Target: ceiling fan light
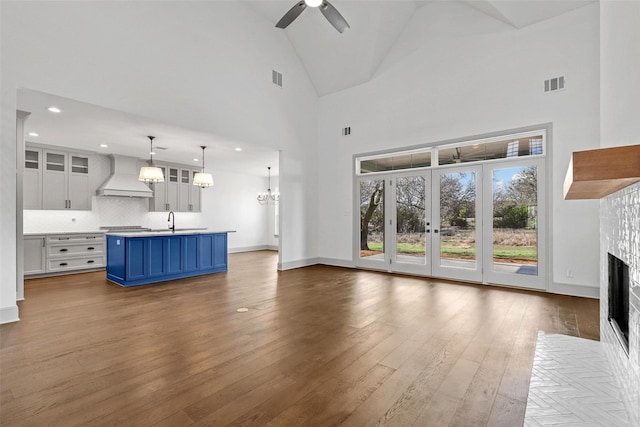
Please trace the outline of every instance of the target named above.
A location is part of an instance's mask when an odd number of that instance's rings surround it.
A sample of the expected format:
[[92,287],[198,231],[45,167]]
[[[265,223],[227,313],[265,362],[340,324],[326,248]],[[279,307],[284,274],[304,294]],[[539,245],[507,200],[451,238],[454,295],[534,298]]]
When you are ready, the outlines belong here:
[[309,7],[319,7],[323,2],[323,0],[304,0],[305,4]]

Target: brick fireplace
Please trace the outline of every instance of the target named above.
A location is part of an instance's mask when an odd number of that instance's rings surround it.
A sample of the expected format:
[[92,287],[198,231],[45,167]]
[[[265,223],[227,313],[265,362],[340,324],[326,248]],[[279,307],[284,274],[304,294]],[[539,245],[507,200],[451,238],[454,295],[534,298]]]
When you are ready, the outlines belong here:
[[[626,405],[634,425],[640,425],[640,182],[601,199],[600,206],[600,319],[601,339],[622,391]],[[610,289],[609,285],[611,273],[610,260],[612,256],[622,261],[628,268],[628,354],[615,326],[610,321],[610,307],[616,305],[609,302]]]

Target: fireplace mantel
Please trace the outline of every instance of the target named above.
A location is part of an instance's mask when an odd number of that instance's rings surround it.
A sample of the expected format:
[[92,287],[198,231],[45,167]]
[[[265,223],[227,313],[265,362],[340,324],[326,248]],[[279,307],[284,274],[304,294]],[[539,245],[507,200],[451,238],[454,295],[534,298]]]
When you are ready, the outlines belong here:
[[600,199],[625,187],[640,181],[640,144],[633,145],[574,152],[571,159],[564,183],[564,200],[583,199]]

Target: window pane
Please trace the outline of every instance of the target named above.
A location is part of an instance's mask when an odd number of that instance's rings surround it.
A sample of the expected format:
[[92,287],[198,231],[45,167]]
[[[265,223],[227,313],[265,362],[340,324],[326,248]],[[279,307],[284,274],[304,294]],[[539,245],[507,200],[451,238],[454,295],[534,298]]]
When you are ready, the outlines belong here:
[[499,169],[494,170],[492,179],[493,201],[493,271],[532,275],[538,275],[537,226],[537,168],[534,166]]
[[476,181],[476,173],[471,171],[442,174],[440,181],[440,266],[476,269],[476,238],[475,231]]
[[512,138],[487,143],[443,148],[438,151],[439,165],[445,165],[474,162],[512,157],[523,157],[543,154],[543,135],[535,135],[530,137],[520,137],[516,139]]
[[360,258],[372,258],[384,260],[384,228],[385,223],[384,212],[384,180],[364,180],[360,182]]
[[364,174],[367,173],[389,171],[426,167],[431,166],[431,153],[429,150],[428,152],[424,152],[405,154],[400,153],[392,154],[388,157],[369,159],[360,161],[360,173]]

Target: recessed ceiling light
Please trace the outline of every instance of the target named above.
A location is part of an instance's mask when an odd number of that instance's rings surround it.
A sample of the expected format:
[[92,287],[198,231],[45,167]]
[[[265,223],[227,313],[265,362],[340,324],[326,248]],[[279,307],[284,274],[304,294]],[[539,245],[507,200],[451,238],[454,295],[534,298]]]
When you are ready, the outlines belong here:
[[235,147],[235,151],[239,152],[242,151],[242,148],[237,147],[236,149]]
[[99,147],[103,148],[107,148],[109,146],[106,144],[100,144]]
[[199,159],[197,158],[193,158],[194,163],[195,162],[199,161]]
[[61,111],[60,109],[54,106],[50,107],[49,106],[48,111],[49,111],[53,113],[60,113]]
[[152,151],[148,153],[151,155],[155,155],[156,153]]
[[38,133],[34,132],[29,132],[28,135],[32,137],[38,137],[39,135]]

